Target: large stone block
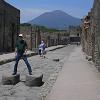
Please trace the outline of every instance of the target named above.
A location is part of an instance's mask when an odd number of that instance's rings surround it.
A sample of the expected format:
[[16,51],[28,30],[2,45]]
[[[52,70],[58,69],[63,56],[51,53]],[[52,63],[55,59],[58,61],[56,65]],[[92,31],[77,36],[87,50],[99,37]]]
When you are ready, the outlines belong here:
[[14,85],[18,83],[19,81],[20,83],[20,74],[12,75],[6,75],[8,74],[2,76],[2,84],[5,85]]
[[43,76],[43,74],[37,74],[35,75],[26,75],[26,81],[25,82],[26,86],[31,86],[29,87],[36,86],[42,86],[43,84],[42,80]]

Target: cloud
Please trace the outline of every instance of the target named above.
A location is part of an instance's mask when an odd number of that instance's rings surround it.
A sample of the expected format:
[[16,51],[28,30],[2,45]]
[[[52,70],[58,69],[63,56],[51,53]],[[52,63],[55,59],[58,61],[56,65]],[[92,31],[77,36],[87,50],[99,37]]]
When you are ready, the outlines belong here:
[[30,8],[24,8],[20,10],[21,12],[21,22],[24,23],[22,22],[27,22],[31,20],[45,12],[48,12],[49,10],[42,9]]

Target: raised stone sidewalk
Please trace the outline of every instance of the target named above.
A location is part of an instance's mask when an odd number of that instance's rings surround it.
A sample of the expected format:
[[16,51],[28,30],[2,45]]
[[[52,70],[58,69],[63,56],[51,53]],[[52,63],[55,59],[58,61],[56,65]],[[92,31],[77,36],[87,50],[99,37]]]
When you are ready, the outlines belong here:
[[[0,65],[10,62],[15,60],[15,53],[14,52],[12,53],[4,54],[0,55]],[[52,51],[58,49],[65,47],[65,45],[56,45],[58,46],[54,46],[46,48],[47,53],[48,51]],[[33,51],[28,51],[27,54],[28,58],[29,57],[39,54]]]
[[43,100],[100,100],[100,74],[94,66],[94,64],[90,61],[86,60],[86,57],[84,53],[82,52],[81,47],[76,47],[78,48],[75,48],[73,52],[71,54],[68,60],[67,58],[66,61],[63,67],[61,72],[59,73],[56,83],[54,85],[52,91],[51,89],[51,93],[49,90],[49,94],[45,97],[47,98],[43,98]]

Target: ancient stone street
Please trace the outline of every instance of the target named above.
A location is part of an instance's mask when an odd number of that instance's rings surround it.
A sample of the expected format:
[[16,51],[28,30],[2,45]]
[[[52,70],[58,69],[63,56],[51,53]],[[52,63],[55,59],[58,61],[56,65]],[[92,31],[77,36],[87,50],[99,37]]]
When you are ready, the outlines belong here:
[[[51,51],[46,54],[46,58],[45,59],[41,58],[37,55],[38,56],[34,56],[29,58],[28,59],[31,65],[33,70],[33,74],[38,73],[42,73],[43,75],[43,79],[44,85],[40,87],[30,87],[26,86],[24,82],[25,82],[25,78],[28,73],[28,72],[27,68],[25,64],[22,60],[19,62],[18,73],[20,73],[21,78],[21,82],[20,82],[17,84],[13,86],[14,85],[2,85],[2,84],[1,82],[0,89],[0,100],[22,100],[20,99],[25,100],[38,100],[43,96],[48,94],[48,91],[50,91],[55,82],[57,77],[57,75],[54,75],[54,74],[59,72],[62,68],[63,65],[66,60],[65,61],[65,57],[69,58],[71,52],[73,52],[74,48],[78,46],[74,45],[74,46],[67,45],[66,47],[53,51]],[[13,70],[13,67],[15,62],[10,62],[12,63],[8,63],[0,66],[0,82],[2,78],[3,73],[4,74],[12,74]],[[48,85],[46,85],[46,81],[47,82],[51,83],[52,81],[52,86]],[[59,62],[53,61],[53,59],[57,59],[56,58],[60,60]],[[52,80],[49,80],[51,76],[52,76]],[[54,78],[55,80],[53,80]]]
[[38,0],[29,0],[23,1],[25,0],[0,0],[0,100],[100,100],[100,0],[75,0],[45,0],[38,2]]

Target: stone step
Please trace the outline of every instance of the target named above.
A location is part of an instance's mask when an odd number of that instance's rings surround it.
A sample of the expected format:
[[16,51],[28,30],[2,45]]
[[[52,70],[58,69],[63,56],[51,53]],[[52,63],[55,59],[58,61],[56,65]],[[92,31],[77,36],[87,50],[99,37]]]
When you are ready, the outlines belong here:
[[6,74],[2,76],[2,84],[5,85],[16,85],[19,81],[20,83],[20,74],[18,74],[14,75]]
[[36,74],[34,75],[26,75],[25,85],[28,86],[32,87],[33,85],[33,87],[38,86],[42,86],[43,84],[42,80],[43,76],[43,74]]

